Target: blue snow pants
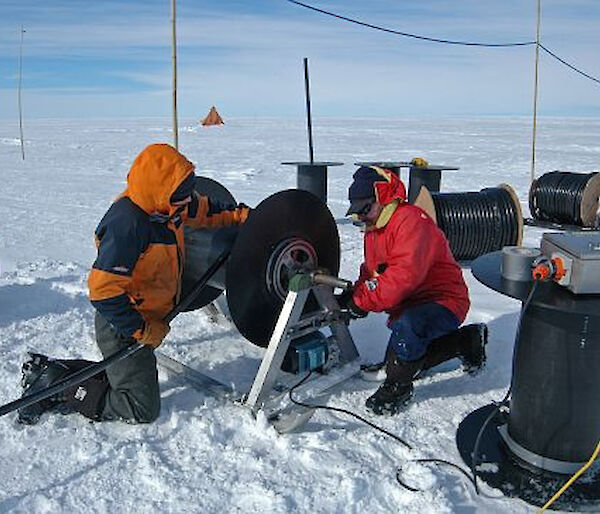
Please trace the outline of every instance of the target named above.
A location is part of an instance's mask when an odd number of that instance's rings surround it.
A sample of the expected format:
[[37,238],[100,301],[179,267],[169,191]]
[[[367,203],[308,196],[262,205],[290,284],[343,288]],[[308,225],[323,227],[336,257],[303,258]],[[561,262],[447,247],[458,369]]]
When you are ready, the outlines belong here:
[[454,313],[445,307],[433,302],[409,308],[403,312],[402,316],[391,323],[390,327],[392,331],[387,348],[393,350],[401,361],[413,361],[421,359],[425,354],[429,343],[435,339],[456,330],[460,324]]

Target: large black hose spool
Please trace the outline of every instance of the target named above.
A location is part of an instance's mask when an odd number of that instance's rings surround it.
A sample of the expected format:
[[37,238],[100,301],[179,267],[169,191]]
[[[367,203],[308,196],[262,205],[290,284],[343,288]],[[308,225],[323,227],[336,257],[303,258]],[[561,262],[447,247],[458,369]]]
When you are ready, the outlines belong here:
[[522,242],[523,222],[519,200],[512,188],[505,183],[495,188],[485,188],[478,192],[444,193],[430,193],[423,187],[414,204],[423,207],[435,220],[448,239],[452,253],[457,260],[470,260],[490,252],[501,249],[505,246],[518,246]]
[[[226,290],[227,300],[232,319],[241,334],[251,342],[262,347],[267,346],[288,291],[288,280],[299,271],[322,268],[335,275],[339,272],[340,254],[339,237],[335,221],[326,205],[312,193],[300,190],[286,190],[274,194],[262,201],[251,213],[245,224],[240,227],[204,230],[194,229],[186,230],[186,261],[184,271],[183,289],[189,288],[225,249],[230,249],[231,253],[226,265],[208,284],[212,287],[202,301],[195,304],[194,308],[201,307]],[[219,195],[224,193],[218,189],[214,191]],[[311,308],[309,301],[307,309]]]
[[262,347],[267,346],[288,291],[288,280],[301,269],[323,268],[333,275],[338,275],[340,259],[339,237],[335,220],[325,204],[313,194],[300,190],[288,190],[274,194],[261,202],[241,228],[232,250],[231,256],[227,266],[226,285],[228,305],[236,327],[248,340]]
[[597,223],[600,189],[600,173],[595,172],[586,174],[558,171],[553,171],[543,175],[532,182],[529,194],[529,206],[532,217],[537,220],[588,227],[594,227]]

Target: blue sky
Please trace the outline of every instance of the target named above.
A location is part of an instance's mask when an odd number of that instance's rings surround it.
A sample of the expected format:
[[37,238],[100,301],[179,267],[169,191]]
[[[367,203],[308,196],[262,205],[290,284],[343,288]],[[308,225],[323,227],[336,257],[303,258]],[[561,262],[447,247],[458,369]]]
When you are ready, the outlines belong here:
[[[215,104],[225,117],[269,116],[304,117],[303,57],[309,57],[313,116],[529,115],[532,111],[534,47],[495,49],[451,46],[413,40],[350,24],[280,0],[178,0],[178,76],[180,117],[201,117]],[[25,26],[23,88],[23,104],[26,117],[168,116],[171,109],[171,61],[170,0],[116,1],[51,0],[0,0],[0,118],[14,118],[17,112],[17,80],[20,24]],[[535,40],[536,0],[362,0],[305,0],[309,5],[395,30],[448,39],[491,42]],[[600,30],[600,2],[596,0],[542,0],[542,41],[550,50],[590,74],[600,79]],[[600,85],[584,78],[541,53],[539,115],[600,116]]]

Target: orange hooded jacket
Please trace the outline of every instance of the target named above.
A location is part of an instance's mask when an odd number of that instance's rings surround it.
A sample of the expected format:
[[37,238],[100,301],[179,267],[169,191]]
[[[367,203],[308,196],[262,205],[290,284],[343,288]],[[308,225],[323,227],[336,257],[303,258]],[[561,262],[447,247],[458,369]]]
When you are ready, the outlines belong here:
[[126,337],[141,337],[146,319],[163,319],[179,300],[185,252],[183,228],[185,224],[197,227],[216,227],[244,223],[249,211],[248,207],[235,207],[220,211],[211,206],[209,199],[194,192],[193,202],[183,208],[171,204],[172,194],[194,174],[194,165],[168,144],[153,144],[144,149],[135,160],[127,177],[127,188],[110,207],[95,231],[98,253],[88,279],[91,303],[120,334]]

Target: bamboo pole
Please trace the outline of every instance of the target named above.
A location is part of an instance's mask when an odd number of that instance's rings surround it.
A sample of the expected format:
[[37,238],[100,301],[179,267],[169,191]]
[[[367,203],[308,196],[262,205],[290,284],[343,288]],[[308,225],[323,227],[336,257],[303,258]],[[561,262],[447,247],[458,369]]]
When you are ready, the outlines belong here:
[[535,179],[535,168],[536,146],[537,118],[538,83],[539,57],[540,34],[541,14],[541,0],[537,0],[537,27],[536,36],[535,67],[534,90],[533,113],[533,123],[532,146],[531,172],[530,181],[530,185]]
[[20,138],[22,158],[25,161],[24,142],[23,132],[22,109],[22,64],[23,42],[24,35],[25,31],[22,24],[21,26],[20,37],[19,67],[18,86],[18,102],[19,120]]
[[174,147],[178,150],[178,132],[177,109],[177,62],[176,39],[176,0],[171,0],[172,28],[172,63],[173,69],[172,76],[173,74],[172,83],[172,107],[174,143]]

